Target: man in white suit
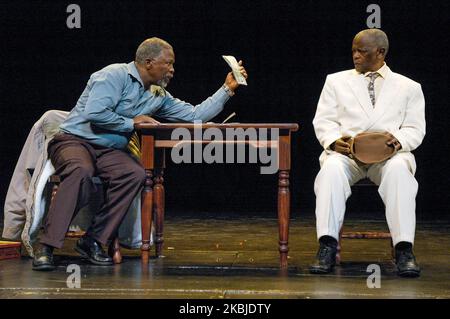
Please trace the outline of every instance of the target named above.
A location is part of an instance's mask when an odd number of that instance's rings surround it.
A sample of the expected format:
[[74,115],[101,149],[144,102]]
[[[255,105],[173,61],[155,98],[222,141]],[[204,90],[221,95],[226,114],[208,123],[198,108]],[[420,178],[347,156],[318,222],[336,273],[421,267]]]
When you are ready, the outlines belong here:
[[[386,217],[395,249],[396,265],[400,276],[416,277],[420,275],[420,268],[416,261],[412,250],[415,232],[415,199],[419,185],[414,177],[416,165],[412,151],[420,145],[425,135],[425,103],[420,84],[390,70],[384,61],[388,50],[388,39],[385,33],[378,29],[368,29],[357,33],[352,44],[352,53],[355,69],[340,72],[328,75],[318,103],[317,109],[313,123],[316,135],[324,150],[319,159],[321,167],[315,181],[317,232],[320,246],[315,263],[310,268],[311,273],[328,273],[332,271],[335,264],[339,232],[343,224],[347,198],[351,195],[351,186],[359,180],[367,177],[379,186],[378,191],[385,205]],[[351,147],[346,141],[348,136],[353,136],[362,132],[389,132],[392,139],[386,143],[395,148],[398,152],[387,161],[370,165],[361,165],[349,157]]]

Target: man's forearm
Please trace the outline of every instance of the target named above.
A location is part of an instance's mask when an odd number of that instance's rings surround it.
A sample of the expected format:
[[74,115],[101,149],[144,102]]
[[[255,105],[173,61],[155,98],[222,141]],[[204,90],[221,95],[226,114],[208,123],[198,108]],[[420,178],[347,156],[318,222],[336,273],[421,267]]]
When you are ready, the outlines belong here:
[[230,93],[222,86],[219,90],[215,92],[212,96],[208,98],[200,104],[194,107],[194,120],[199,120],[204,122],[208,121],[218,115],[222,111],[225,104],[230,98]]

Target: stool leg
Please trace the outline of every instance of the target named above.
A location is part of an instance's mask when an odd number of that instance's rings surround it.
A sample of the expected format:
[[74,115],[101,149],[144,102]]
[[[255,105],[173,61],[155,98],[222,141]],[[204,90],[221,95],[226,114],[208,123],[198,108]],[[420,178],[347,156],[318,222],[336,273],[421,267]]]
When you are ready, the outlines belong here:
[[120,246],[118,237],[115,237],[111,242],[109,245],[108,250],[108,254],[113,260],[114,264],[120,264],[122,261],[122,256],[120,250]]
[[53,183],[51,195],[50,202],[50,206],[53,206],[54,199],[58,190],[59,186],[59,184],[57,183]]
[[392,257],[395,263],[395,251],[392,238],[390,239],[391,253]]
[[337,247],[336,260],[336,265],[340,265],[341,261],[341,255],[342,241],[343,227],[341,227],[339,234],[339,238]]

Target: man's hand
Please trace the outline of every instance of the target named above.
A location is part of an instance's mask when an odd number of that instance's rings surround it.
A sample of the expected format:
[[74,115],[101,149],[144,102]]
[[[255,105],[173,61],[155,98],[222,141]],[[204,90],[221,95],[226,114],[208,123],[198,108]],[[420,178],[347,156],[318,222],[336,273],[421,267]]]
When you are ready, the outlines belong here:
[[[237,88],[239,85],[238,83],[231,72],[229,72],[226,77],[225,82],[224,84],[229,87],[230,90],[234,92]],[[241,73],[245,78],[246,80],[248,77],[248,75],[245,69],[242,65],[242,60],[240,60],[239,63],[240,67],[240,71]]]
[[348,142],[348,140],[352,137],[348,136],[345,136],[338,139],[330,145],[330,149],[331,149],[346,156],[348,156],[350,153],[350,145]]
[[140,115],[134,118],[133,119],[134,124],[148,123],[155,124],[159,124],[161,123],[151,117],[147,115]]
[[402,147],[401,143],[399,142],[397,138],[390,133],[388,132],[383,132],[386,134],[391,138],[390,140],[386,142],[387,145],[395,148],[395,151],[399,151]]

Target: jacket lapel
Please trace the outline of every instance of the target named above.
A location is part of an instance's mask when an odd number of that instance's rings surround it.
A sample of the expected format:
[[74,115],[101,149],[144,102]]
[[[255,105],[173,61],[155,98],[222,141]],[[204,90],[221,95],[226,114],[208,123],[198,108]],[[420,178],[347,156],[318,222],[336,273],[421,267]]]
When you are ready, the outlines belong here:
[[395,81],[395,79],[390,68],[387,73],[382,87],[380,91],[379,96],[376,100],[376,102],[374,110],[370,117],[369,124],[366,130],[370,129],[383,115],[391,106],[392,101],[393,101],[395,96],[399,91],[399,83]]
[[370,99],[366,82],[363,76],[355,72],[350,75],[347,81],[358,101],[360,105],[368,117],[372,117],[371,116],[373,112],[373,108]]

